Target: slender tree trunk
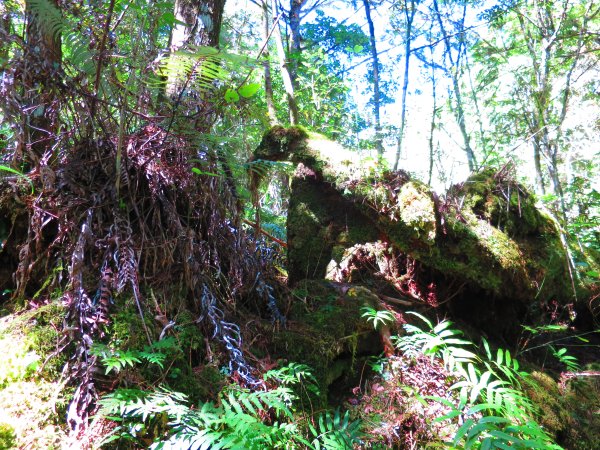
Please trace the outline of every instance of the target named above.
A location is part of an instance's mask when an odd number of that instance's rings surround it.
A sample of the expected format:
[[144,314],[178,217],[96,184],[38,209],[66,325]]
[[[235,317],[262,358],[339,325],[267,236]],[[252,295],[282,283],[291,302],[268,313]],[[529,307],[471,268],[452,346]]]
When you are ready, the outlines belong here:
[[444,25],[437,0],[433,0],[433,6],[436,18],[443,36],[445,52],[450,63],[450,67],[448,71],[452,81],[452,86],[455,97],[455,115],[463,140],[465,153],[466,153],[469,170],[474,171],[477,167],[477,163],[470,141],[470,137],[466,127],[464,106],[462,98],[458,71],[460,59],[464,29],[464,22],[466,14],[467,3],[464,7],[462,19],[457,26],[459,27],[458,32],[461,40],[456,61],[453,56],[450,38]]
[[404,65],[404,74],[402,90],[401,111],[401,120],[396,153],[393,169],[395,172],[398,168],[398,165],[401,154],[406,121],[406,102],[409,79],[409,70],[411,50],[412,26],[416,12],[415,4],[415,0],[410,0],[410,11],[408,2],[404,1],[404,10],[406,21],[405,46]]
[[485,133],[482,119],[483,115],[479,107],[478,94],[474,86],[473,79],[470,61],[469,63],[468,58],[466,55],[465,60],[465,64],[467,71],[469,80],[470,92],[470,96],[474,106],[476,115],[475,119],[478,125],[479,131],[479,143],[480,149],[484,154],[484,161],[480,164],[484,165],[484,164],[488,154],[486,142],[485,137]]
[[[274,36],[276,44],[282,78],[289,108],[290,118],[290,123],[293,125],[298,125],[299,121],[298,122],[299,115],[292,80],[285,59],[285,51],[279,24],[275,24]],[[273,17],[275,17],[277,9],[277,5],[276,0],[271,0],[272,10]]]
[[298,58],[301,52],[301,41],[300,30],[301,18],[300,14],[307,1],[308,0],[290,0],[289,20],[288,21],[290,32],[291,41],[290,42],[290,54],[291,58],[290,65],[290,75],[293,86],[297,88],[296,83],[298,67]]
[[375,124],[375,146],[379,157],[382,158],[384,150],[382,139],[380,115],[380,91],[379,68],[378,53],[376,45],[375,33],[374,26],[371,15],[371,6],[368,0],[363,0],[364,7],[369,29],[370,45],[373,68],[373,87],[374,93],[373,97]]
[[177,24],[173,31],[172,47],[179,48],[185,43],[189,44],[216,47],[218,47],[219,42],[219,38],[222,22],[222,17],[225,4],[225,0],[176,0],[175,5],[175,19],[186,24],[186,26]]
[[5,63],[8,59],[9,51],[9,37],[11,34],[11,17],[9,9],[6,4],[2,3],[0,6],[0,40],[3,44],[0,44],[0,66]]
[[533,136],[534,158],[534,163],[536,175],[536,186],[537,190],[541,195],[545,195],[546,193],[542,167],[541,160],[541,145],[537,136]]
[[265,49],[263,53],[264,81],[265,87],[265,96],[267,107],[267,111],[270,125],[272,126],[278,124],[274,99],[270,63],[270,54],[268,48],[268,42],[270,35],[270,30],[272,23],[269,18],[269,7],[267,0],[263,0],[262,4],[261,4],[263,12],[263,31],[265,43]]
[[[429,162],[428,181],[428,185],[431,185],[433,172],[434,160],[434,134],[436,126],[437,106],[437,91],[435,72],[435,68],[432,64],[431,68],[432,72],[431,81],[432,79],[432,93],[433,105],[429,136]],[[433,52],[433,48],[431,48],[432,54]]]
[[[58,116],[59,102],[54,81],[59,78],[62,55],[61,46],[61,34],[43,23],[46,18],[39,16],[34,6],[30,1],[26,1],[26,43],[24,59],[25,63],[23,78],[23,84],[25,104],[24,127],[25,136],[24,141],[28,157],[33,165],[37,165],[43,157],[51,159],[50,151],[57,135],[59,127]],[[60,15],[60,11],[57,0],[49,2],[56,8],[55,14]]]

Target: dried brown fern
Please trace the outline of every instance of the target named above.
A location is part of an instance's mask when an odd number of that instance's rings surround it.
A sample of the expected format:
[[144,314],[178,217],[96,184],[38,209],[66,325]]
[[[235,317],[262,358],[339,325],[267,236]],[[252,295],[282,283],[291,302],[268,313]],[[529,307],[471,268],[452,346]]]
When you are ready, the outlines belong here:
[[[253,370],[244,357],[240,328],[234,321],[242,306],[254,305],[258,312],[283,322],[269,279],[266,256],[241,227],[239,200],[225,159],[207,147],[194,147],[184,138],[165,131],[156,125],[148,125],[127,139],[120,169],[115,168],[116,142],[109,140],[84,141],[63,149],[55,171],[54,190],[23,202],[30,218],[30,229],[20,249],[20,262],[16,274],[19,295],[27,296],[40,289],[39,275],[66,260],[69,266],[42,295],[49,295],[51,286],[64,288],[63,301],[68,307],[65,328],[73,352],[66,371],[76,388],[73,400],[68,410],[68,422],[77,432],[85,428],[89,415],[94,411],[102,381],[96,358],[90,351],[92,345],[103,340],[113,312],[113,296],[132,296],[148,341],[156,340],[161,332],[143,319],[156,306],[143,296],[149,287],[175,290],[184,293],[185,308],[197,314],[196,322],[224,351],[232,376],[248,386],[256,385]],[[167,309],[159,311],[169,324],[176,311]],[[199,160],[206,175],[193,174],[192,168]],[[36,189],[42,182],[35,178]],[[119,193],[115,188],[118,177]]]

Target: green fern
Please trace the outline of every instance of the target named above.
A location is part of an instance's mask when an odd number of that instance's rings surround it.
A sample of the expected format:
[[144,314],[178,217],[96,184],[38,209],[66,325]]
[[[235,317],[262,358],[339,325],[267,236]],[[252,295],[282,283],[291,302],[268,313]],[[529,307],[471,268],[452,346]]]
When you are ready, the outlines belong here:
[[413,312],[409,312],[406,314],[414,315],[423,321],[427,326],[429,330],[425,331],[411,324],[405,324],[403,327],[408,335],[400,337],[397,336],[392,339],[396,347],[404,354],[409,357],[413,357],[421,353],[431,357],[440,356],[444,363],[447,369],[451,371],[464,364],[473,362],[479,359],[477,354],[466,348],[474,346],[471,342],[460,338],[462,331],[451,329],[452,322],[448,321],[443,321],[434,326],[429,320],[420,314]]
[[384,310],[377,310],[369,306],[365,306],[361,308],[362,315],[360,316],[364,318],[369,322],[371,322],[376,330],[381,326],[384,326],[393,323],[395,319],[394,315],[390,311]]
[[292,405],[296,397],[290,387],[304,383],[317,384],[307,365],[293,364],[267,372],[265,380],[279,382],[280,386],[273,389],[252,392],[235,385],[230,386],[220,393],[218,403],[206,402],[195,408],[190,407],[186,396],[162,386],[149,393],[136,389],[118,389],[100,400],[100,414],[120,423],[112,435],[103,440],[103,444],[119,440],[124,440],[139,444],[141,437],[154,436],[155,442],[149,448],[154,450],[209,449],[243,449],[247,450],[278,449],[349,449],[360,442],[360,421],[350,421],[348,412],[343,414],[339,411],[321,414],[314,425],[307,425],[312,437],[307,439],[292,412]]
[[328,412],[323,413],[319,416],[317,426],[309,425],[310,431],[314,438],[311,443],[311,447],[316,450],[336,450],[353,449],[355,445],[361,444],[361,424],[359,420],[350,421],[348,410],[342,415],[338,408],[332,414]]
[[52,3],[48,0],[30,0],[27,2],[30,10],[33,15],[36,16],[36,23],[38,23],[44,34],[51,35],[54,39],[61,35],[64,28],[64,22],[60,11],[55,4]]
[[226,82],[231,79],[231,73],[242,68],[252,67],[255,63],[249,58],[228,53],[213,47],[197,46],[185,50],[181,50],[170,54],[160,62],[158,71],[161,76],[174,80],[187,80],[191,82],[189,87],[199,92],[214,91],[216,81]]
[[156,342],[151,345],[145,347],[143,351],[131,350],[114,350],[103,344],[94,344],[90,350],[90,353],[100,358],[101,363],[105,366],[105,375],[113,371],[117,373],[128,367],[133,367],[143,361],[148,363],[158,365],[162,370],[165,361],[169,355],[175,355],[179,350],[176,341],[172,336]]
[[304,364],[292,363],[285,366],[266,372],[263,377],[266,380],[274,379],[284,385],[296,384],[304,381],[305,379],[316,383],[316,379],[312,374],[309,367]]
[[576,357],[567,354],[567,349],[563,347],[557,350],[554,346],[549,346],[550,349],[554,357],[560,362],[565,365],[568,371],[575,372],[580,370],[580,366],[578,362]]
[[406,351],[405,355],[414,356],[417,352],[442,359],[446,367],[458,380],[450,389],[458,393],[458,405],[444,398],[432,397],[425,398],[444,404],[450,411],[436,420],[436,422],[462,420],[452,440],[452,446],[459,448],[471,448],[490,449],[494,448],[547,449],[560,449],[535,420],[536,411],[533,405],[521,389],[520,379],[527,374],[519,370],[519,365],[508,350],[498,349],[494,355],[487,341],[483,341],[484,356],[480,356],[467,348],[475,345],[459,337],[462,333],[451,328],[451,322],[444,321],[435,326],[420,314],[411,313],[423,320],[429,331],[424,331],[413,325],[404,325],[408,335],[395,338],[398,349]]

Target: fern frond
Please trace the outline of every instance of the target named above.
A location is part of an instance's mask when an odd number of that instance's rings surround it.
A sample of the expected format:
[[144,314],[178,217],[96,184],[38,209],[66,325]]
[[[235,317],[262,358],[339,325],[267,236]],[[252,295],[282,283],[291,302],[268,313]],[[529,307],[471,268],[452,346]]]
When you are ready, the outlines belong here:
[[64,27],[64,22],[60,11],[56,5],[47,0],[29,0],[27,3],[31,13],[36,16],[36,22],[40,27],[43,33],[47,35],[51,35],[54,40],[59,36]]
[[342,415],[338,407],[333,413],[326,412],[320,415],[318,421],[318,428],[311,425],[309,428],[314,437],[311,444],[316,449],[336,450],[351,449],[356,445],[361,444],[361,422],[358,420],[350,421],[348,410]]
[[186,50],[181,50],[168,55],[159,65],[158,73],[162,76],[172,80],[190,80],[190,86],[199,92],[205,92],[215,90],[215,82],[224,82],[229,80],[232,73],[256,65],[253,60],[219,50],[213,47],[196,46]]

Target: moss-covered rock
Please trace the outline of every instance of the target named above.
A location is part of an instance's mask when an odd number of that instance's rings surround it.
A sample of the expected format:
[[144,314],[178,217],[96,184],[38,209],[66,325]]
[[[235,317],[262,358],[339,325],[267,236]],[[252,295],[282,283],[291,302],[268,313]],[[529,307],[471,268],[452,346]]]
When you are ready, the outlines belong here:
[[559,383],[543,372],[536,371],[524,380],[525,392],[540,412],[540,424],[552,434],[560,445],[573,450],[585,450],[595,448],[600,448],[600,419],[598,412],[600,405],[600,382],[597,376],[584,376]]
[[295,128],[287,129],[277,127],[267,132],[254,157],[285,159],[298,163],[293,181],[288,219],[288,248],[290,281],[294,283],[305,278],[323,278],[351,245],[383,240],[448,279],[454,279],[489,297],[505,298],[524,303],[557,301],[561,304],[573,303],[578,281],[569,276],[567,254],[561,242],[559,229],[554,221],[536,206],[534,196],[514,180],[509,170],[484,170],[471,176],[467,181],[450,189],[444,201],[439,202],[429,187],[400,172],[374,177],[363,170],[350,151],[337,149],[336,144],[327,145],[325,139]]
[[397,203],[396,207],[399,211],[400,215],[400,220],[407,226],[413,229],[417,238],[430,245],[434,243],[436,236],[437,227],[435,206],[430,189],[421,183],[414,181],[409,181],[402,186],[397,196]]
[[363,213],[345,200],[335,188],[319,179],[314,173],[306,173],[305,166],[299,166],[293,179],[287,222],[288,238],[288,266],[289,280],[293,284],[300,280],[310,278],[325,278],[328,266],[332,261],[340,258],[344,250],[356,244],[377,240],[378,232]]
[[361,286],[350,287],[337,285],[333,283],[321,281],[302,281],[294,290],[296,296],[290,312],[287,328],[276,333],[274,341],[277,355],[291,361],[304,363],[310,366],[321,388],[322,400],[326,399],[329,392],[338,388],[337,384],[344,384],[357,373],[357,361],[363,356],[379,354],[383,349],[379,336],[361,315],[361,308],[365,305],[378,308],[379,300],[372,292]]

